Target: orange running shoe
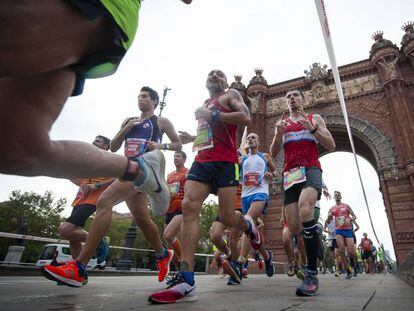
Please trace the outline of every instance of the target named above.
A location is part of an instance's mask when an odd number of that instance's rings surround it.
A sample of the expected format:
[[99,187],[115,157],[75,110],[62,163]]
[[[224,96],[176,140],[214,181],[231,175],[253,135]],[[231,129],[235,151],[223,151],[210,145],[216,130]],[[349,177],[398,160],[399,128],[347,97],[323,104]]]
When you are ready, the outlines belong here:
[[170,264],[174,256],[174,251],[169,249],[167,251],[167,256],[161,259],[157,259],[157,263],[158,277],[159,282],[162,282],[169,273],[170,271]]
[[88,283],[87,272],[80,268],[78,262],[74,260],[75,261],[70,261],[60,266],[46,265],[42,268],[42,273],[48,278],[66,285],[74,287],[80,287]]

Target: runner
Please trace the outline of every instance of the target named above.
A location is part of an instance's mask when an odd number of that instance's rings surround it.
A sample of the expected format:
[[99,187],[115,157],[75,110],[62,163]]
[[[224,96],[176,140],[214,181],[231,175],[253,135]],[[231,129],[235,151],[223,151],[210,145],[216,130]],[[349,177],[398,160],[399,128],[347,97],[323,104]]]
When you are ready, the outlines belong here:
[[[95,0],[58,0],[54,1],[25,1],[23,6],[20,1],[1,2],[0,18],[7,27],[2,27],[0,34],[0,129],[2,144],[0,151],[0,173],[27,176],[46,176],[69,179],[96,176],[118,177],[130,181],[142,180],[142,176],[147,167],[142,168],[137,164],[120,155],[108,153],[84,142],[64,140],[60,141],[50,140],[49,132],[64,106],[69,96],[81,95],[85,78],[97,78],[113,74],[132,43],[137,29],[141,1]],[[144,188],[150,192],[158,188],[151,183]],[[188,4],[192,0],[182,0]]]
[[[185,132],[181,132],[180,138],[183,143],[194,142],[193,149],[198,152],[194,162],[188,174],[183,203],[183,221],[181,229],[182,249],[182,258],[180,272],[175,279],[166,290],[150,295],[149,301],[155,303],[172,303],[180,301],[196,301],[197,297],[194,276],[194,255],[200,234],[199,214],[202,204],[210,193],[218,194],[219,201],[219,213],[222,223],[232,228],[238,228],[244,231],[250,231],[253,239],[255,238],[253,231],[254,224],[246,222],[242,215],[236,214],[235,209],[236,197],[239,173],[236,134],[238,126],[247,126],[250,122],[249,111],[240,94],[234,89],[227,90],[227,78],[221,70],[212,70],[207,77],[206,86],[209,91],[210,97],[202,106],[195,111],[195,117],[198,121],[197,136],[193,136]],[[239,266],[233,266],[234,274],[240,276]]]
[[[71,215],[67,220],[59,225],[58,232],[61,237],[68,240],[69,242],[70,251],[72,258],[77,258],[81,251],[82,247],[82,244],[86,239],[89,233],[83,228],[87,220],[96,210],[96,202],[101,194],[114,180],[114,178],[103,178],[99,177],[97,178],[77,179],[71,181],[79,187],[78,192],[72,204],[73,208]],[[103,136],[97,135],[92,144],[98,148],[104,150],[108,150],[110,145],[110,140]]]
[[299,235],[302,231],[307,255],[307,265],[305,278],[301,285],[296,289],[296,294],[300,296],[316,295],[319,287],[319,282],[316,276],[317,270],[317,258],[319,246],[319,235],[314,216],[315,203],[320,197],[322,189],[322,175],[321,166],[318,159],[318,142],[330,151],[335,150],[335,143],[321,116],[317,114],[306,114],[303,109],[304,99],[303,94],[297,90],[287,91],[286,100],[290,114],[288,118],[281,117],[276,124],[274,137],[271,145],[270,153],[274,159],[279,154],[282,144],[284,149],[283,187],[284,203],[287,222],[293,234]]
[[[43,272],[67,285],[79,287],[85,284],[87,277],[85,270],[85,266],[93,255],[98,245],[110,227],[113,207],[118,204],[125,201],[133,216],[135,222],[142,231],[154,250],[157,259],[158,281],[162,282],[169,272],[170,262],[175,252],[165,249],[160,238],[159,230],[151,218],[148,208],[147,194],[142,192],[131,183],[127,183],[117,180],[106,190],[102,194],[97,203],[97,211],[84,247],[76,260],[59,267],[45,266]],[[165,162],[160,149],[167,150],[180,150],[181,146],[178,135],[170,121],[163,117],[154,116],[154,111],[159,102],[158,93],[149,87],[143,87],[138,96],[138,107],[141,112],[140,117],[127,118],[122,124],[120,130],[111,141],[111,151],[116,152],[125,141],[124,152],[126,156],[135,159],[141,164],[144,158],[153,167],[158,164],[162,167],[159,171],[158,187],[157,191],[163,193],[165,199],[157,202],[153,197],[149,196],[149,203],[156,215],[165,215],[169,202],[169,192],[167,184],[160,185],[160,180],[164,178]],[[166,133],[171,142],[170,144],[161,143],[162,133]]]
[[326,221],[324,227],[324,232],[328,233],[328,246],[330,253],[330,258],[334,258],[335,264],[335,274],[333,274],[337,277],[339,277],[340,273],[340,268],[339,266],[340,262],[340,258],[338,250],[337,241],[336,243],[335,225],[335,221],[333,218],[329,224]]
[[[250,219],[250,222],[256,224],[259,218],[262,214],[266,214],[269,201],[269,197],[268,180],[272,180],[275,167],[269,155],[268,154],[259,152],[258,149],[260,144],[258,135],[254,133],[250,133],[247,137],[246,141],[246,145],[250,152],[242,158],[241,163],[242,189],[242,209],[246,219]],[[253,249],[258,250],[264,259],[267,277],[271,277],[274,273],[273,256],[271,251],[265,249],[260,233],[258,232],[256,239],[250,241]],[[240,255],[246,257],[249,253],[245,253]]]
[[178,270],[181,256],[181,248],[178,236],[182,221],[182,202],[184,195],[184,187],[188,170],[184,165],[187,157],[185,151],[176,151],[174,155],[174,163],[176,170],[170,173],[167,177],[167,182],[169,187],[171,199],[169,208],[165,217],[164,230],[163,238],[166,242],[174,251],[173,263]]
[[365,262],[366,269],[366,273],[371,273],[373,270],[373,259],[372,248],[373,244],[372,240],[368,238],[367,233],[364,232],[361,241],[359,245],[359,250],[360,248],[362,252],[361,255],[362,260]]
[[[353,235],[353,227],[352,222],[357,218],[349,205],[341,202],[342,197],[339,191],[334,191],[334,197],[336,204],[330,208],[327,219],[325,225],[335,218],[335,231],[338,248],[341,258],[342,264],[344,269],[346,269],[347,274],[346,278],[348,279],[352,278],[353,269],[355,272],[357,260]],[[345,247],[347,247],[348,255],[350,259],[351,267],[348,262],[345,252]]]

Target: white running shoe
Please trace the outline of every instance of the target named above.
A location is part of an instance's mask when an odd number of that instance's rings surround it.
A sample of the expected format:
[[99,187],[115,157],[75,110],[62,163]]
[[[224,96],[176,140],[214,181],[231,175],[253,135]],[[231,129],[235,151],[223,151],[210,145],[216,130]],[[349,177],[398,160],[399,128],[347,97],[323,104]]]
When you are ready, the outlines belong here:
[[198,300],[196,293],[196,288],[195,284],[191,286],[185,281],[180,273],[178,273],[169,284],[169,285],[165,290],[151,294],[148,299],[149,302],[157,304],[164,304],[180,302],[193,302]]
[[168,209],[170,202],[170,194],[168,186],[165,180],[165,159],[163,153],[159,150],[154,150],[144,154],[139,160],[140,166],[144,174],[144,178],[137,181],[135,181],[136,189],[147,193],[149,197],[149,202],[152,209],[156,215],[165,215]]

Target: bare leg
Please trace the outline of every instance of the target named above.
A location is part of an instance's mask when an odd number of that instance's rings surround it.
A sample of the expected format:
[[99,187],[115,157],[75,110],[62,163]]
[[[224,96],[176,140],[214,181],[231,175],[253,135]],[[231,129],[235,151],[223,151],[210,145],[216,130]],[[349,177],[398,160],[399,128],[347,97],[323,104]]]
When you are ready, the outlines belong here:
[[101,195],[97,203],[97,208],[94,220],[90,229],[89,234],[83,249],[77,259],[81,262],[86,265],[95,252],[102,239],[110,227],[112,214],[112,208],[116,205],[136,194],[136,191],[131,183],[125,183],[117,180],[108,187]]
[[[262,212],[265,205],[265,201],[256,201],[252,202],[247,214],[248,215],[252,217],[255,222],[256,222],[260,215],[262,215]],[[263,258],[267,260],[269,255],[264,247],[264,243],[261,243],[259,248],[258,249]]]
[[148,241],[151,245],[155,252],[158,253],[163,250],[163,246],[158,228],[155,224],[151,218],[148,210],[148,206],[147,195],[144,193],[137,193],[126,200],[127,205],[131,212],[137,225],[141,230]]
[[163,237],[167,244],[171,246],[176,238],[178,237],[180,230],[183,216],[181,215],[178,215],[174,216],[170,223],[165,227]]
[[344,269],[347,269],[349,265],[348,262],[348,260],[345,254],[345,243],[344,238],[340,235],[336,235],[336,239],[341,260]]
[[223,254],[228,255],[230,251],[229,248],[223,239],[223,235],[226,228],[221,222],[215,221],[214,221],[210,230],[210,238],[213,243]]
[[77,258],[80,253],[82,249],[82,242],[86,241],[88,234],[88,232],[81,227],[80,227],[68,222],[64,222],[59,226],[58,230],[58,234],[69,241],[69,245],[72,258]]
[[209,194],[210,190],[210,185],[200,182],[189,180],[187,180],[185,186],[185,195],[182,203],[183,215],[183,219],[181,227],[182,256],[181,267],[180,271],[194,271],[194,256],[197,245],[199,241],[200,235],[199,214],[202,204]]
[[294,256],[292,250],[293,250],[292,245],[292,235],[288,227],[285,227],[282,232],[282,236],[284,249],[287,256],[289,262],[294,261]]
[[241,229],[245,233],[248,229],[248,225],[244,220],[243,215],[239,212],[235,210],[236,199],[237,191],[237,187],[226,187],[218,189],[219,213],[221,219],[224,225],[233,228]]
[[233,260],[237,260],[239,256],[240,252],[239,247],[239,239],[241,231],[237,228],[231,228],[230,233],[229,241],[229,245],[231,252],[231,257]]
[[74,85],[75,75],[71,70],[64,69],[39,75],[0,79],[0,135],[2,142],[0,149],[0,173],[30,176],[41,175],[64,178],[98,176],[121,176],[124,172],[127,165],[127,158],[104,151],[88,143],[69,141],[51,141],[49,137],[49,131],[62,109],[67,98],[71,93]]

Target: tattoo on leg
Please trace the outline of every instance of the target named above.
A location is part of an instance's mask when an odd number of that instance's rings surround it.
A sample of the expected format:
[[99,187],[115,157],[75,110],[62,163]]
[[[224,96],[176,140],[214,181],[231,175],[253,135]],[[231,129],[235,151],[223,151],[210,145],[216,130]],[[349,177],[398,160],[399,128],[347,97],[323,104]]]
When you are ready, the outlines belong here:
[[189,263],[185,261],[181,261],[180,270],[180,271],[185,272],[190,272],[189,265]]

